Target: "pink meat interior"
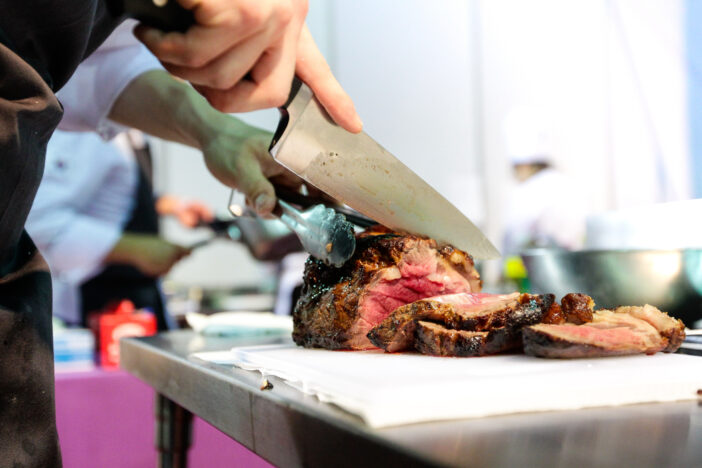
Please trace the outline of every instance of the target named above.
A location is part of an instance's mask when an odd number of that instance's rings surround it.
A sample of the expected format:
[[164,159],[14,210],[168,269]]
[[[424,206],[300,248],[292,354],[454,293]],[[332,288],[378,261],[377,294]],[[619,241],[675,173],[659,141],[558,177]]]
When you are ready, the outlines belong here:
[[584,344],[607,347],[616,350],[642,347],[647,348],[653,345],[649,337],[629,327],[618,327],[608,328],[584,325],[565,324],[563,325],[537,325],[535,328],[549,333],[554,336],[564,340]]
[[605,347],[612,349],[621,350],[633,349],[638,350],[642,349],[656,351],[662,349],[665,343],[655,328],[648,323],[624,313],[617,313],[607,310],[600,310],[595,313],[591,322],[580,325],[568,324],[552,325],[540,324],[533,327],[567,341]]
[[473,286],[469,280],[453,268],[445,259],[438,257],[435,250],[420,247],[406,254],[397,265],[380,270],[366,290],[358,305],[359,318],[353,327],[351,345],[358,349],[373,347],[366,335],[374,327],[400,306],[425,298],[442,295],[460,293],[471,293],[477,286]]

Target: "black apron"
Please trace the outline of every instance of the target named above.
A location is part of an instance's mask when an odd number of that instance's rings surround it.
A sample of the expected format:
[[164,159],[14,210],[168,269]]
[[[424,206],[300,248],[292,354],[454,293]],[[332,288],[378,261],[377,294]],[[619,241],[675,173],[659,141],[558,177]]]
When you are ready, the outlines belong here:
[[[82,306],[82,318],[85,325],[89,313],[103,308],[111,302],[123,299],[130,299],[137,308],[150,308],[156,316],[158,330],[164,330],[168,328],[165,316],[165,309],[157,279],[145,275],[136,268],[130,265],[109,265],[99,274],[92,278],[81,286]],[[125,227],[124,232],[157,235],[159,230],[158,221],[158,215],[156,211],[151,180],[151,159],[148,147],[138,148],[132,146],[139,163],[137,166],[139,175],[134,207],[130,218]]]
[[104,0],[64,0],[51,2],[32,0],[0,0],[0,467],[61,467],[61,461],[55,422],[53,356],[51,321],[51,283],[47,265],[24,230],[24,225],[42,176],[47,142],[62,116],[62,109],[53,93],[65,83],[83,58],[98,46],[118,24],[120,19],[110,15]]
[[23,228],[43,171],[45,149],[48,138],[61,117],[61,108],[53,93],[39,75],[18,56],[0,43],[0,466],[60,466],[60,456],[55,426],[53,356],[51,324],[51,282],[47,265]]

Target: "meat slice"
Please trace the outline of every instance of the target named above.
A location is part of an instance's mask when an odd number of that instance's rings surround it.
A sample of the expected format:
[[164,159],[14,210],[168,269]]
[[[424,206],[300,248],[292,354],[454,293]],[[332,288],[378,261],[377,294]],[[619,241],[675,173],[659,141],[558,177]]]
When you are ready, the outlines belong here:
[[420,353],[443,356],[469,357],[496,354],[520,348],[522,344],[522,338],[521,331],[524,326],[537,323],[541,320],[549,307],[540,300],[528,300],[513,307],[510,311],[504,325],[484,331],[471,331],[446,328],[445,325],[422,321],[418,321],[415,333],[414,348]]
[[668,315],[651,306],[643,307],[621,307],[615,310],[599,310],[594,313],[591,322],[579,325],[573,324],[540,324],[527,327],[523,330],[524,353],[535,356],[554,358],[598,357],[647,353],[651,354],[661,351],[672,352],[676,350],[684,338],[684,330],[681,323],[677,326]]
[[352,258],[340,268],[330,267],[310,257],[306,265],[302,291],[293,314],[294,324],[293,339],[299,345],[332,349],[366,349],[374,347],[367,337],[368,332],[398,307],[424,298],[438,295],[479,291],[481,283],[471,256],[449,246],[439,247],[435,241],[410,235],[400,235],[379,229],[357,235],[356,250]]
[[[534,295],[514,293],[507,295],[473,294],[458,294],[429,298],[399,308],[368,334],[372,343],[388,352],[395,352],[413,348],[427,354],[461,356],[476,356],[501,352],[521,347],[521,327],[540,322],[554,301],[553,295]],[[433,322],[435,326],[426,325]]]
[[414,302],[398,308],[377,326],[368,333],[368,337],[372,343],[388,352],[395,352],[414,348],[415,333],[417,322],[420,320],[444,323],[448,328],[478,331],[505,325],[509,312],[518,304],[519,293],[504,295],[462,293],[432,297]]
[[441,356],[454,356],[458,357],[479,356],[487,347],[489,332],[484,331],[480,332],[450,329],[443,325],[431,322],[421,321],[416,321],[416,342],[413,342],[414,347],[421,353]]
[[674,318],[650,305],[646,304],[644,307],[626,306],[622,306],[615,309],[615,313],[624,313],[645,321],[657,329],[657,331],[669,341],[663,352],[675,352],[681,345],[685,338],[685,327],[682,321]]

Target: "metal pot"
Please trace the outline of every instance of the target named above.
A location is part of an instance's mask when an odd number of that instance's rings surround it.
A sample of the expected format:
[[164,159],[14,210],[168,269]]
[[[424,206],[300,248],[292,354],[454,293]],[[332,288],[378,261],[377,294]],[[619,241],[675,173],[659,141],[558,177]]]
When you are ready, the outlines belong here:
[[688,327],[702,318],[702,249],[656,250],[599,250],[570,252],[559,250],[539,249],[525,252],[522,256],[528,272],[532,291],[538,293],[553,293],[559,298],[570,292],[580,292],[592,296],[599,308],[611,308],[621,305],[637,305],[650,304],[683,320]]

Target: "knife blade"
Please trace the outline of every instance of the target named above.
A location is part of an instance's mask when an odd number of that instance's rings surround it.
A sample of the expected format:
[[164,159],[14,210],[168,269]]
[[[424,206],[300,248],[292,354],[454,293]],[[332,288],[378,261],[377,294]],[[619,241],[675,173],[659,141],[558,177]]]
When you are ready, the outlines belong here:
[[467,252],[477,259],[499,258],[499,252],[481,231],[460,211],[420,177],[364,132],[357,134],[350,133],[334,123],[309,87],[296,78],[289,99],[281,109],[281,118],[270,148],[271,155],[281,164],[309,183],[361,213],[391,229],[432,238],[441,244],[450,244]]

